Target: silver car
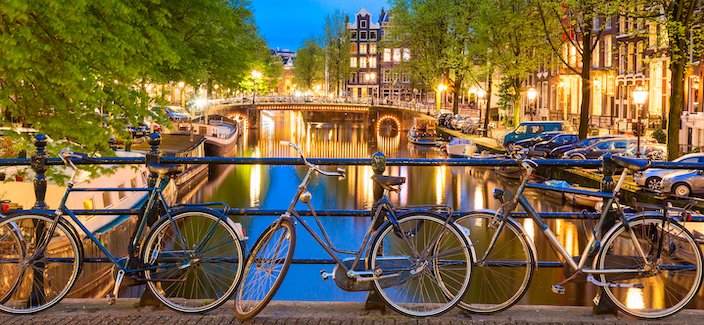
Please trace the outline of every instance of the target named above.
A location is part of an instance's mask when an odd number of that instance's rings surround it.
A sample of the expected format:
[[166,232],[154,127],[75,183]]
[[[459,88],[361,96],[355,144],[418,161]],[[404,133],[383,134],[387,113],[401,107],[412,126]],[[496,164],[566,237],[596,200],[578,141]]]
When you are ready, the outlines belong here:
[[[644,171],[634,173],[634,181],[640,186],[652,190],[656,190],[660,188],[660,183],[666,176],[680,172],[683,170],[671,169],[649,169]],[[677,158],[672,162],[695,163],[704,162],[704,153],[693,153]],[[661,190],[665,193],[664,189]]]
[[662,179],[660,189],[663,194],[669,194],[677,196],[688,196],[693,193],[700,193],[704,192],[704,170],[686,170],[673,173],[666,176]]

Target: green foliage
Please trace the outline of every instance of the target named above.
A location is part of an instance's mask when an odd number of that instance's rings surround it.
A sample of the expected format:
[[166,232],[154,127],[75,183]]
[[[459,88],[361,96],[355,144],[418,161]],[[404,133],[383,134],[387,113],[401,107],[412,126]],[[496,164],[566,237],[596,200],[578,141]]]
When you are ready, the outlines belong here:
[[350,64],[350,36],[347,29],[347,25],[346,16],[340,8],[326,14],[321,38],[322,46],[324,49],[328,74],[329,89],[339,95],[343,88],[342,86],[349,77],[351,71]]
[[667,135],[664,132],[662,128],[663,127],[659,127],[652,133],[652,137],[659,143],[666,143],[667,139]]
[[128,123],[135,125],[146,117],[155,115],[149,108],[164,102],[149,95],[162,84],[183,81],[196,86],[212,80],[227,86],[233,84],[242,74],[236,72],[245,70],[253,56],[249,51],[263,43],[257,35],[248,1],[225,2],[216,0],[161,1],[151,0],[107,0],[96,2],[77,0],[3,0],[0,4],[0,76],[0,125],[15,129],[18,125],[11,122],[23,122],[56,140],[64,140],[82,146],[84,151],[109,153],[107,141],[111,135],[125,136],[124,125]]
[[293,71],[294,82],[300,86],[299,90],[309,90],[313,88],[314,84],[324,81],[324,61],[325,59],[323,49],[310,37],[306,39],[297,53],[296,60],[296,67]]
[[515,103],[518,98],[514,90],[510,80],[506,79],[503,79],[499,86],[498,97],[499,95],[498,105],[500,109],[508,111],[512,111]]

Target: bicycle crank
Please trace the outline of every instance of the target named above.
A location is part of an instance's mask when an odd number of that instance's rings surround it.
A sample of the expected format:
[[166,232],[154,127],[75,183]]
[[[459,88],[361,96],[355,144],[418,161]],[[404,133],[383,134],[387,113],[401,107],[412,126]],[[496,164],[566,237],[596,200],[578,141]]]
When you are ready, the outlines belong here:
[[644,286],[641,284],[625,284],[619,283],[603,282],[596,280],[594,276],[590,274],[587,278],[587,282],[588,282],[600,287],[626,288],[633,288],[644,289]]

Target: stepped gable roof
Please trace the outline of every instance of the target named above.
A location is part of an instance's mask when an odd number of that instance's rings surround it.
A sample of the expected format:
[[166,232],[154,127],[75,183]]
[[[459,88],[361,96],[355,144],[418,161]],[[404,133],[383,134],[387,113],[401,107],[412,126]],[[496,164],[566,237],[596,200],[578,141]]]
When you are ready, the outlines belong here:
[[370,23],[368,27],[368,29],[377,29],[381,28],[379,23],[374,23],[372,19],[372,14],[367,11],[365,7],[362,7],[362,8],[358,13],[354,15],[355,19],[355,20],[348,23],[347,28],[350,29],[357,29],[357,17],[362,16],[368,16],[370,17],[369,21]]

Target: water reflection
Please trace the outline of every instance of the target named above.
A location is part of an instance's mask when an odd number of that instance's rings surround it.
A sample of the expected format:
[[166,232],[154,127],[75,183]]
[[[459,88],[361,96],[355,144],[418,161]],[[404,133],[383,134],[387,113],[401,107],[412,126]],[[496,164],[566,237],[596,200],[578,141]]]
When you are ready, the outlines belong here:
[[[397,123],[391,119],[375,124],[370,123],[367,113],[305,113],[290,111],[264,111],[261,116],[259,129],[250,129],[242,138],[237,151],[237,156],[286,157],[298,157],[295,151],[278,143],[282,140],[293,141],[310,157],[367,158],[377,151],[382,151],[390,158],[444,158],[439,148],[418,146],[408,143],[405,132],[399,130],[402,121]],[[498,209],[499,203],[490,196],[491,189],[500,188],[513,193],[517,185],[515,181],[497,178],[492,168],[388,166],[385,174],[406,177],[407,183],[399,194],[390,197],[392,203],[403,205],[446,204],[459,211],[468,211],[476,209]],[[219,165],[212,166],[210,180],[194,197],[194,201],[222,201],[234,208],[249,208],[286,210],[305,172],[301,166],[279,166]],[[370,166],[346,166],[348,178],[343,181],[330,177],[314,176],[309,185],[313,198],[311,202],[316,209],[370,209],[374,202],[372,176],[373,172]],[[319,270],[332,271],[333,265],[293,265],[275,300],[292,300],[363,301],[367,293],[345,293],[329,281],[321,282]],[[596,292],[594,287],[581,284],[568,284],[566,296],[552,294],[550,286],[564,280],[561,268],[540,268],[533,279],[530,290],[520,303],[575,305],[588,305]],[[342,249],[356,250],[370,221],[366,218],[322,217],[321,222],[328,232],[334,244]],[[574,256],[587,243],[581,230],[583,223],[570,220],[547,220],[546,223]],[[576,211],[560,197],[530,190],[526,192],[527,199],[537,211]],[[329,258],[325,252],[302,227],[298,227],[298,240],[295,258]],[[518,220],[535,241],[540,261],[559,261],[531,220]],[[250,237],[248,247],[277,216],[235,217],[234,221],[242,223]],[[316,223],[312,218],[307,220],[312,226]],[[334,170],[333,165],[322,169]],[[297,208],[308,209],[302,205]]]

